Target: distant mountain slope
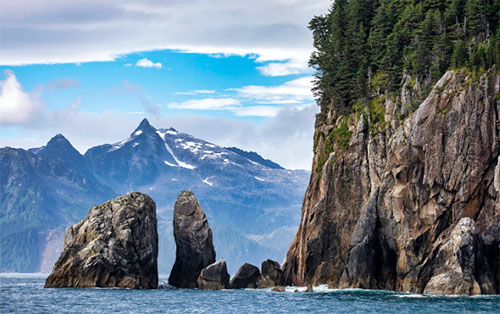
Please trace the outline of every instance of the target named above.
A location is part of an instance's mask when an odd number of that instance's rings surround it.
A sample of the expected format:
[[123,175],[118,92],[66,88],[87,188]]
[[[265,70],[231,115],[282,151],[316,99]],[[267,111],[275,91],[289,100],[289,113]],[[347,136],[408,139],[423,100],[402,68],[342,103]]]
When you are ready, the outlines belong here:
[[258,163],[264,166],[275,169],[279,169],[283,170],[284,168],[279,165],[280,164],[275,163],[268,159],[265,159],[259,155],[255,152],[248,152],[235,147],[226,147],[226,149],[230,150],[250,160]]
[[70,224],[83,217],[91,206],[113,196],[114,192],[93,179],[69,167],[62,159],[50,158],[45,158],[26,150],[9,148],[0,148],[0,271],[36,271],[40,261],[46,234],[52,229],[58,226]]
[[[33,262],[28,266],[13,267],[0,260],[0,271],[37,271],[40,264],[48,265],[47,258],[56,253],[46,251],[41,262],[40,257],[45,247],[54,249],[62,238],[62,228],[82,218],[91,206],[106,200],[117,194],[138,191],[149,194],[156,201],[159,220],[160,247],[159,272],[169,272],[175,251],[171,225],[173,205],[179,192],[185,189],[191,189],[200,201],[214,230],[214,242],[220,245],[216,250],[219,256],[226,258],[230,272],[234,272],[245,261],[259,263],[266,257],[283,260],[287,248],[274,246],[270,243],[258,243],[255,239],[271,239],[276,242],[290,242],[291,233],[278,231],[297,227],[300,220],[300,209],[302,198],[309,176],[308,171],[296,170],[287,170],[253,152],[248,153],[236,148],[227,149],[173,129],[155,129],[145,118],[129,137],[114,144],[99,145],[88,150],[83,157],[61,134],[56,136],[48,142],[46,146],[28,151],[17,150],[18,154],[53,165],[52,184],[47,184],[46,167],[30,167],[31,163],[16,163],[15,158],[10,158],[4,171],[11,180],[19,180],[25,177],[24,173],[37,178],[41,176],[43,184],[36,185],[32,189],[40,192],[27,200],[41,203],[38,208],[19,201],[18,211],[25,213],[34,213],[33,224],[39,223],[47,228],[37,227],[35,233],[40,235],[28,247],[39,250],[30,257]],[[6,195],[12,204],[30,195],[28,190],[17,191],[9,185]],[[18,253],[8,252],[12,244],[8,244],[5,253],[21,261]],[[0,208],[1,218],[9,207],[4,206],[5,201]],[[79,208],[73,214],[70,208]],[[39,182],[27,178],[28,182]],[[5,224],[10,226],[10,219]]]

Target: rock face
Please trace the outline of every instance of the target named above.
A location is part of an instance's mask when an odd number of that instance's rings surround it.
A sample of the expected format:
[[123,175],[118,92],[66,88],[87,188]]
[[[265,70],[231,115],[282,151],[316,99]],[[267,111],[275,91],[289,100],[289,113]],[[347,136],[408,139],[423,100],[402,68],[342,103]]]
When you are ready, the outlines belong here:
[[231,281],[231,289],[236,289],[257,288],[258,281],[261,275],[260,270],[256,266],[246,263],[240,267],[235,275]]
[[190,191],[182,191],[178,197],[174,207],[174,234],[176,245],[176,259],[173,267],[170,273],[169,282],[170,285],[181,288],[194,288],[198,287],[197,280],[202,269],[214,263],[216,256],[212,240],[212,232],[209,226],[204,212],[194,194]]
[[158,284],[157,262],[158,250],[158,241],[156,211],[156,205],[150,197],[144,194],[132,192],[100,205],[91,208],[87,217],[66,230],[64,241],[64,250],[55,265],[45,284],[45,288],[58,287],[74,287],[78,288],[97,287],[114,287],[138,289],[156,289]]
[[[464,71],[447,71],[423,102],[415,101],[415,87],[411,87],[410,82],[404,80],[401,95],[383,96],[380,104],[386,115],[379,116],[370,110],[345,117],[338,116],[331,108],[322,107],[316,119],[313,170],[303,203],[301,223],[296,236],[290,246],[284,266],[285,284],[306,285],[328,284],[332,288],[367,288],[422,293],[499,293],[500,183],[499,135],[500,131],[500,75],[495,68],[478,76]],[[344,145],[330,141],[343,135]]]
[[484,293],[491,294],[495,294],[494,279],[487,262],[482,251],[482,241],[474,221],[469,218],[462,218],[453,230],[448,241],[442,246],[437,254],[434,272],[426,286],[424,292],[444,294],[479,294],[483,291]]
[[278,262],[269,259],[261,263],[261,269],[262,269],[258,284],[258,288],[265,288],[277,286],[282,286],[284,281],[284,274]]
[[210,290],[217,290],[226,289],[230,287],[229,281],[230,277],[227,271],[227,267],[226,263],[224,259],[221,259],[216,262],[204,268],[201,272],[198,278],[197,283],[199,289]]

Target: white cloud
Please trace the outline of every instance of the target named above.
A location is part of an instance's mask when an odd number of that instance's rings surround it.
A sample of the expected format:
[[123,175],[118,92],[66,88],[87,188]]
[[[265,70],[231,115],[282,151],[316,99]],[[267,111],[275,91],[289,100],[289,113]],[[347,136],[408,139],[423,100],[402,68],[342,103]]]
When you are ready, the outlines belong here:
[[119,85],[113,85],[113,86],[112,90],[116,92],[123,93],[141,93],[145,91],[145,89],[141,86],[130,82],[126,80],[122,80],[121,84]]
[[[280,85],[274,86],[270,86],[250,85],[237,88],[228,89],[227,91],[236,93],[235,97],[228,96],[228,97],[192,99],[182,102],[175,102],[167,104],[166,107],[170,109],[203,110],[224,110],[232,112],[236,116],[274,117],[284,105],[289,108],[301,108],[312,103],[313,97],[311,91],[312,85],[310,76],[308,76],[286,82]],[[194,95],[215,93],[215,91],[209,90],[197,90],[186,92],[178,92],[175,94],[186,95]]]
[[308,63],[308,59],[292,59],[294,60],[289,60],[285,62],[272,62],[262,66],[256,68],[261,72],[261,74],[268,76],[281,76],[297,74],[305,73],[309,71]]
[[78,97],[72,104],[70,104],[69,108],[72,110],[76,110],[81,103],[82,103],[83,99],[82,97]]
[[30,121],[37,113],[41,108],[38,99],[38,95],[25,92],[16,77],[13,71],[9,70],[2,71],[6,79],[0,81],[0,125],[9,125],[25,123]]
[[277,115],[281,108],[277,107],[269,106],[247,106],[239,108],[233,110],[233,113],[237,116],[244,116],[265,117],[273,117]]
[[[95,61],[110,61],[132,52],[172,49],[226,56],[234,54],[243,55],[256,54],[256,62],[279,60],[307,60],[312,48],[311,33],[306,27],[312,16],[327,12],[331,1],[319,0],[270,0],[240,1],[218,0],[209,1],[199,0],[170,1],[142,0],[113,1],[109,0],[51,0],[45,1],[17,0],[0,2],[0,11],[2,15],[2,35],[0,39],[2,54],[0,64],[11,65],[42,63],[73,63]],[[262,68],[263,73],[274,75],[288,72],[275,65]]]
[[230,89],[230,91],[236,91],[240,98],[251,100],[258,104],[303,104],[312,102],[313,96],[311,91],[312,85],[312,77],[308,76],[293,80],[292,80],[276,86],[266,86],[250,85],[234,89]]
[[204,98],[202,99],[192,99],[184,102],[178,103],[173,103],[167,104],[167,107],[171,109],[178,109],[201,110],[232,110],[242,105],[239,100],[232,98]]
[[61,89],[66,89],[72,87],[79,87],[80,85],[80,83],[76,80],[72,78],[63,78],[65,79],[55,80],[51,81],[53,82],[48,83],[48,87],[50,90]]
[[152,68],[156,68],[161,69],[162,67],[162,63],[158,62],[155,63],[150,60],[146,58],[144,58],[137,61],[136,66],[139,67]]
[[214,94],[217,92],[214,90],[191,90],[193,91],[181,92],[177,92],[174,94],[179,95],[190,95],[207,94]]

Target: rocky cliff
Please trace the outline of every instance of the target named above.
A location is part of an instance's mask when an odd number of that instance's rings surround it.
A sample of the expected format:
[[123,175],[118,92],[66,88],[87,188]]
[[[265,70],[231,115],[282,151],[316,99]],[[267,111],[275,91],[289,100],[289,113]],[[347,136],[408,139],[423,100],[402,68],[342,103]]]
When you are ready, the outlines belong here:
[[500,163],[499,159],[500,105],[500,74],[494,69],[479,74],[466,71],[448,71],[435,85],[423,102],[417,100],[422,93],[417,84],[406,77],[399,95],[380,95],[372,106],[349,115],[337,115],[331,106],[323,106],[316,119],[313,170],[303,203],[301,225],[291,245],[284,266],[286,285],[326,284],[334,288],[363,288],[415,292],[482,294],[500,293],[499,247],[500,243]]
[[75,287],[79,288],[96,287],[114,287],[138,289],[156,289],[158,284],[157,260],[158,252],[158,241],[156,211],[156,205],[150,197],[144,194],[132,192],[90,209],[88,217],[72,226],[67,228],[64,240],[64,249],[46,281],[45,287],[49,288],[58,287]]

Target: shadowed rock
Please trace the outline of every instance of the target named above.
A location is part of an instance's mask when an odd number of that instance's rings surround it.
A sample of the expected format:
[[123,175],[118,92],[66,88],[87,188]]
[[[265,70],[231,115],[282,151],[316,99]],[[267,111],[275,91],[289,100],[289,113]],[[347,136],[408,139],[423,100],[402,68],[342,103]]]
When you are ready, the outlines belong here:
[[278,262],[268,259],[262,263],[261,267],[262,271],[261,272],[261,276],[258,283],[258,288],[265,288],[277,286],[282,286],[283,284],[284,275]]
[[229,288],[229,279],[230,277],[227,271],[227,267],[226,263],[224,259],[221,259],[216,262],[208,266],[202,270],[199,276],[197,281],[199,289],[212,290],[218,290],[225,289]]
[[487,263],[482,250],[482,241],[479,235],[479,232],[473,220],[469,218],[462,218],[452,232],[450,238],[441,248],[438,253],[433,276],[426,285],[425,293],[450,294],[494,294],[495,292],[493,275],[488,271]]
[[240,267],[235,275],[231,281],[231,288],[234,289],[257,288],[259,278],[261,275],[260,270],[256,266],[246,263]]
[[198,288],[197,281],[200,274],[201,270],[215,262],[215,252],[212,239],[212,232],[209,226],[204,212],[194,194],[190,191],[182,191],[178,197],[174,207],[174,234],[176,245],[176,259],[170,274],[169,281],[170,285],[181,288]]
[[158,241],[156,211],[156,205],[150,197],[144,194],[132,192],[90,209],[88,217],[72,226],[67,228],[64,243],[64,250],[56,263],[52,272],[46,280],[45,287],[75,287],[79,288],[96,287],[114,287],[138,289],[156,289],[158,284],[157,262],[158,248]]

